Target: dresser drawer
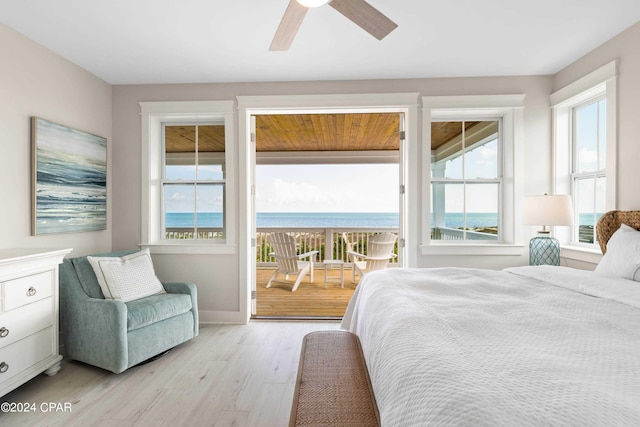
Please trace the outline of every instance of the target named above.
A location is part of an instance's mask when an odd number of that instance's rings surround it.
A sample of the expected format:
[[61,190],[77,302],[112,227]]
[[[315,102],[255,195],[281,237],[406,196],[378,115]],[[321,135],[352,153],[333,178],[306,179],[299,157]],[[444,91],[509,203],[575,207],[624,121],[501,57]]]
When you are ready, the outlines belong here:
[[20,309],[10,311],[0,314],[0,349],[1,349],[34,333],[53,325],[53,299],[50,297],[27,305]]
[[49,327],[14,343],[2,349],[0,353],[0,385],[26,369],[45,359],[54,353],[53,346],[53,327]]
[[4,305],[3,310],[8,311],[39,300],[50,297],[52,294],[53,271],[47,271],[42,273],[26,276],[4,282],[3,285]]

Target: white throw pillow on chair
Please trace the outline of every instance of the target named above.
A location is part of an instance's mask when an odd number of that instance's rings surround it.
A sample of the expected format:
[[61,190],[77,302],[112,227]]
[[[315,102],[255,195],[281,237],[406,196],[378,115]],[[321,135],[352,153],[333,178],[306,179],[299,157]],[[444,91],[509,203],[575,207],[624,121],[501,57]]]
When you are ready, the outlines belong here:
[[106,299],[120,300],[126,302],[152,295],[165,293],[164,288],[155,274],[149,249],[121,257],[96,257],[88,256],[87,258],[95,273],[103,294]]

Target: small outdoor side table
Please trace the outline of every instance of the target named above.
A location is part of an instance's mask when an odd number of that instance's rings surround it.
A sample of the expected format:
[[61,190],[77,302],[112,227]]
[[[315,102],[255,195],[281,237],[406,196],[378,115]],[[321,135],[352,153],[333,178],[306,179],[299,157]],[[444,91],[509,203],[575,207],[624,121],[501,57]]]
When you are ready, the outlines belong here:
[[332,268],[336,266],[340,267],[340,283],[342,288],[344,288],[344,260],[324,260],[324,282],[325,290],[327,287],[327,271]]

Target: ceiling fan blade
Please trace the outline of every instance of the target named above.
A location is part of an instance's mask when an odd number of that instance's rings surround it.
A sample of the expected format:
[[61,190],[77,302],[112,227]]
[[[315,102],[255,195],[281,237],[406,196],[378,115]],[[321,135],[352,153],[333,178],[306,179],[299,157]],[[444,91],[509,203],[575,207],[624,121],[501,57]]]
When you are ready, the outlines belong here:
[[299,4],[296,0],[291,0],[280,23],[270,47],[269,51],[284,51],[288,50],[307,12],[308,8]]
[[379,40],[381,40],[398,26],[392,21],[364,0],[332,0],[329,5]]

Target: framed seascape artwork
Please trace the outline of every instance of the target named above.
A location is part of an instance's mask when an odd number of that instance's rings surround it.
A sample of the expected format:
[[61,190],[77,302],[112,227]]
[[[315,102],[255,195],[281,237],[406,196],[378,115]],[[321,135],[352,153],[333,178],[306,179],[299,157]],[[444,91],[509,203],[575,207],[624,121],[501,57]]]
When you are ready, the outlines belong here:
[[32,234],[37,235],[105,230],[107,222],[106,214],[107,182],[107,139],[36,117],[32,117],[31,128],[32,152]]

